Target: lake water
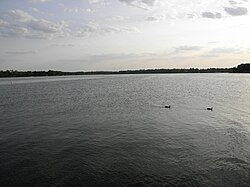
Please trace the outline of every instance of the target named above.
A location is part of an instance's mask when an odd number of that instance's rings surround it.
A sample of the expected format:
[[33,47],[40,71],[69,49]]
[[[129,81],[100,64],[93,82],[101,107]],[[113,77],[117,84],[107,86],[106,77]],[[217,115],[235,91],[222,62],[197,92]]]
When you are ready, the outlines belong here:
[[[164,75],[132,75],[86,76],[0,79],[0,186],[250,186],[250,74],[166,74]],[[171,105],[171,109],[165,109],[164,105]],[[214,111],[209,111],[205,108],[213,107]]]

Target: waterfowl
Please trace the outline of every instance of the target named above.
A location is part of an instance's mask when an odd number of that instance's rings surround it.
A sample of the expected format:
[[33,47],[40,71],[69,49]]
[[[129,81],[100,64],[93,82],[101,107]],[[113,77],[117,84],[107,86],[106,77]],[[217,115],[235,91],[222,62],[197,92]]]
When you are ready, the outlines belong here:
[[167,105],[164,107],[170,109],[171,107],[171,105]]
[[213,111],[213,107],[208,107],[207,110]]

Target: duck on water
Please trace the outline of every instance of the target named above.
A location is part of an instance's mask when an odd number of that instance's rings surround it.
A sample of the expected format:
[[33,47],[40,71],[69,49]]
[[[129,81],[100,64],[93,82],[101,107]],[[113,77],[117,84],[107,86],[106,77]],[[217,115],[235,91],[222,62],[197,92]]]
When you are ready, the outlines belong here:
[[213,111],[213,107],[208,107],[207,110]]
[[[170,109],[171,107],[171,105],[165,105],[164,109],[165,108],[166,108]],[[208,109],[206,110],[213,111],[213,107],[209,107],[205,109]]]

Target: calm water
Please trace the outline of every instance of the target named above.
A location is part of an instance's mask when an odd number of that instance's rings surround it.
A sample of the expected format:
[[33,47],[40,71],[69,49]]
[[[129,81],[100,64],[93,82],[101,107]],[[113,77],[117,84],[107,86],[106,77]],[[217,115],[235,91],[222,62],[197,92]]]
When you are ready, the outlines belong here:
[[[250,75],[228,74],[181,74],[179,75],[130,75],[108,76],[85,76],[30,78],[0,79],[0,186],[186,186],[250,186]],[[207,111],[206,107],[214,106],[214,111]],[[169,104],[173,107],[169,110],[163,107]]]

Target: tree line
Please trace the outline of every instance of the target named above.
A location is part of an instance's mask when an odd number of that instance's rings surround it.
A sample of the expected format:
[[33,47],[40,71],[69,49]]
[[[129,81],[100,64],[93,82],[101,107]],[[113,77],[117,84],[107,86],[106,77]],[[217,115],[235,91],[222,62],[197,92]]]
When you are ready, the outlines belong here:
[[131,70],[111,71],[91,71],[83,72],[85,71],[73,72],[67,72],[50,70],[46,71],[27,71],[7,70],[3,71],[2,69],[0,72],[0,77],[25,77],[46,76],[56,76],[77,75],[95,75],[116,74],[151,74],[178,73],[250,73],[250,64],[241,64],[236,67],[232,68],[209,68],[205,69],[193,68],[186,69],[184,68],[180,69],[176,68],[170,69],[149,69]]

